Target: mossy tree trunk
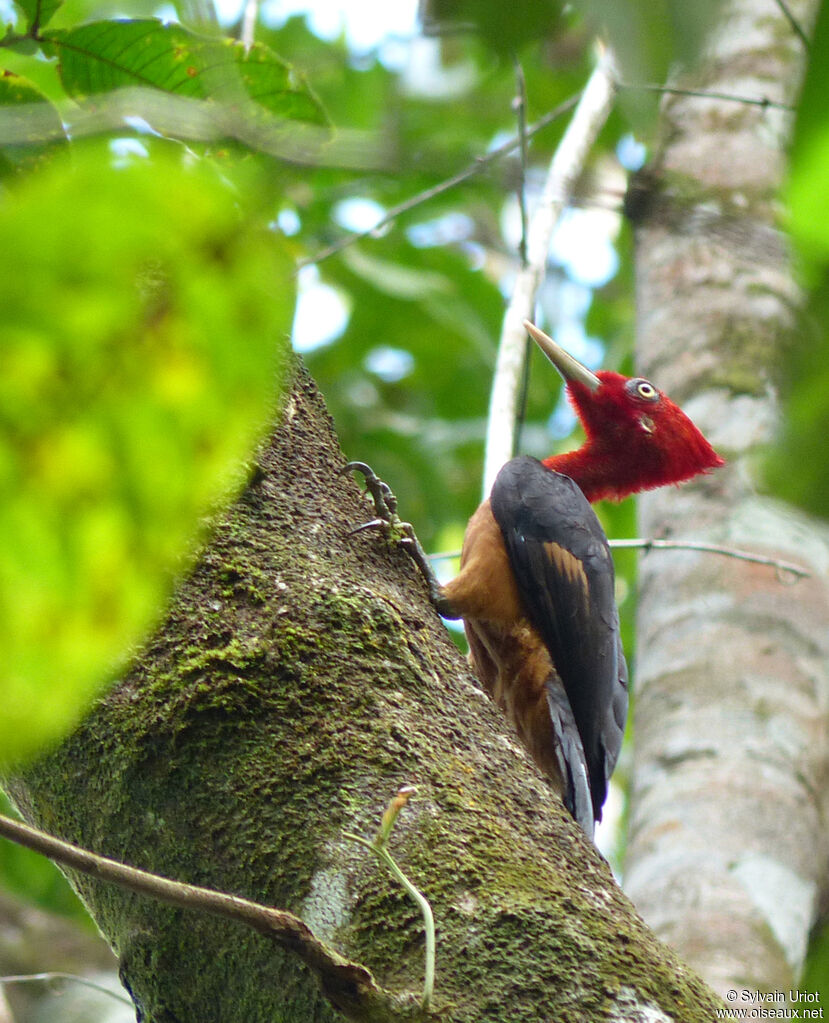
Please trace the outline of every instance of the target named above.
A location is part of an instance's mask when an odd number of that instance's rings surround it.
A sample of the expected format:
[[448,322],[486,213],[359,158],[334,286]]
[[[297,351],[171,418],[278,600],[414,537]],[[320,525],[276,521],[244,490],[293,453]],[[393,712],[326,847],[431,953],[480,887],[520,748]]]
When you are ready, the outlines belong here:
[[[347,529],[365,520],[368,510],[355,482],[338,474],[343,460],[320,396],[304,372],[298,369],[274,432],[242,497],[223,519],[190,578],[180,586],[165,622],[123,679],[102,699],[72,738],[9,785],[27,820],[97,852],[173,878],[245,896],[294,911],[344,955],[366,964],[390,991],[419,990],[424,968],[420,914],[404,892],[345,831],[371,836],[390,797],[403,782],[418,785],[417,797],[401,816],[391,843],[402,867],[432,900],[438,927],[436,1011],[447,1021],[614,1020],[663,1019],[709,1022],[719,1002],[640,922],[599,855],[564,812],[474,680],[425,598],[424,588],[406,556],[375,533],[348,536]],[[122,974],[144,1023],[309,1023],[340,1018],[297,958],[238,926],[158,904],[77,875],[73,880],[120,957]]]

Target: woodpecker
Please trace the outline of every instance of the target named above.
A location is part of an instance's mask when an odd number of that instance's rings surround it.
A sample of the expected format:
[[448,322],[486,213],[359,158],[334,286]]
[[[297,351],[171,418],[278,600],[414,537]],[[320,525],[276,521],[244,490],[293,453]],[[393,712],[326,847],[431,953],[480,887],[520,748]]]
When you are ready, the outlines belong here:
[[466,529],[458,576],[441,588],[410,526],[397,518],[395,497],[363,462],[346,466],[362,471],[379,516],[358,529],[393,524],[426,579],[434,606],[444,618],[463,618],[471,662],[483,686],[512,723],[534,761],[561,795],[567,809],[590,838],[601,815],[611,775],[619,757],[627,711],[627,668],[621,644],[614,592],[614,568],[608,542],[590,503],[606,498],[619,500],[634,493],[684,481],[724,463],[689,418],[649,380],[606,371],[591,372],[528,320],[525,328],[564,379],[567,393],[586,434],[579,449],[539,461],[524,455],[512,459],[498,473],[489,498],[478,507]]

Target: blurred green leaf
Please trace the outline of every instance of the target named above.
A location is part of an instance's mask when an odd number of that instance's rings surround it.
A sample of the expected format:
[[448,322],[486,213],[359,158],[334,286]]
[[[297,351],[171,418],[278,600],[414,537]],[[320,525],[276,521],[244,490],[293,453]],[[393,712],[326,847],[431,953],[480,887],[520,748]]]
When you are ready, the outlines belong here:
[[[578,8],[582,10],[600,38],[611,47],[621,81],[630,86],[665,83],[669,72],[680,73],[683,66],[694,63],[711,29],[719,17],[722,0],[698,0],[694,4],[681,0],[578,0]],[[620,96],[627,116],[636,126],[639,133],[645,136],[652,129],[658,107],[656,95],[627,88]]]
[[428,0],[420,6],[423,23],[430,28],[474,28],[495,51],[513,56],[521,46],[532,40],[546,39],[552,36],[560,26],[563,4],[558,0],[524,0],[511,4],[505,4],[500,0]]
[[43,29],[48,23],[61,5],[62,0],[15,0],[16,5],[24,12],[30,30],[36,30]]
[[807,69],[799,104],[792,145],[788,189],[791,231],[800,251],[807,257],[820,263],[829,259],[829,196],[824,186],[826,169],[829,164],[829,122],[826,117],[826,96],[829,89],[829,4],[821,3],[816,23]]
[[281,341],[289,329],[293,304],[290,267],[278,238],[244,221],[232,190],[204,164],[184,163],[178,148],[113,169],[106,149],[76,150],[71,165],[58,162],[20,188],[0,206],[0,301],[5,319],[0,383],[0,689],[0,750],[5,761],[24,756],[64,731],[159,613],[175,571],[184,569],[203,515],[240,483],[240,467],[268,417]]
[[48,44],[54,48],[60,60],[60,72],[66,92],[76,98],[94,95],[129,86],[153,87],[173,94],[200,99],[214,98],[233,104],[248,100],[281,117],[324,124],[323,111],[304,82],[289,65],[265,46],[257,44],[247,50],[240,42],[226,38],[213,39],[196,35],[177,24],[165,24],[154,19],[130,21],[98,21],[65,30],[57,30],[44,34]]
[[829,228],[829,196],[825,186],[829,152],[829,124],[825,116],[826,96],[829,85],[829,5],[822,3],[818,15],[800,102],[792,145],[787,193],[791,235],[800,257],[799,266],[809,297],[794,344],[787,353],[782,368],[784,407],[783,438],[768,463],[768,481],[778,494],[825,519],[829,505],[829,469],[826,456],[826,433],[829,422]]
[[61,120],[56,109],[29,80],[8,70],[0,70],[0,176],[32,170],[66,141]]
[[612,47],[622,73],[623,80],[635,82],[665,82],[669,68],[678,64],[691,64],[696,58],[722,7],[721,0],[700,0],[693,4],[676,0],[581,0],[579,4],[600,29],[602,36]]
[[822,1006],[829,1000],[829,923],[821,919],[815,927],[811,935],[807,958],[798,988],[808,997],[813,997],[816,993]]

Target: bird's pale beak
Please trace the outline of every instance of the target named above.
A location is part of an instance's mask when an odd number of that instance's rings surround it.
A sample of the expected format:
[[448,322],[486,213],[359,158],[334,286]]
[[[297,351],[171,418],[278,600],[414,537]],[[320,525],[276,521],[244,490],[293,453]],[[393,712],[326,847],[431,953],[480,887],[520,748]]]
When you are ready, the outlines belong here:
[[582,384],[592,392],[597,391],[601,385],[599,378],[558,345],[555,341],[529,321],[524,319],[523,324],[528,333],[534,340],[545,355],[552,363],[566,382],[577,382]]

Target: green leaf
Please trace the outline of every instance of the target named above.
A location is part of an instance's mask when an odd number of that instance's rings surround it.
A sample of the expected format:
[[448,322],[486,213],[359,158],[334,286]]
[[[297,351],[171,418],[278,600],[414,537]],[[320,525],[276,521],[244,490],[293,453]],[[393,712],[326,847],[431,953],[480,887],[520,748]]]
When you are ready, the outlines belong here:
[[799,105],[792,146],[788,194],[791,217],[791,231],[804,254],[822,260],[829,258],[829,202],[824,185],[826,168],[829,157],[829,125],[825,116],[826,92],[829,87],[829,5],[824,3],[820,6],[809,57],[809,61]]
[[69,94],[78,98],[94,95],[129,86],[143,86],[182,96],[205,100],[210,98],[236,104],[249,101],[280,117],[324,124],[321,108],[300,76],[285,62],[265,46],[255,45],[248,52],[240,42],[229,39],[211,39],[196,35],[180,26],[147,19],[128,21],[101,21],[46,34],[46,40],[57,52],[63,84]]
[[29,29],[35,31],[45,27],[62,4],[62,0],[15,0],[18,7],[22,10],[26,17]]
[[516,3],[506,4],[499,0],[430,0],[422,6],[422,17],[428,27],[440,26],[445,29],[471,27],[480,33],[489,45],[499,53],[511,55],[529,40],[550,38],[557,29],[561,29],[563,3],[558,0],[520,0]]
[[829,322],[829,199],[825,185],[829,151],[829,127],[825,112],[829,75],[829,4],[822,3],[817,17],[793,138],[787,192],[791,234],[799,254],[798,268],[809,295],[795,342],[787,351],[782,370],[785,415],[782,436],[766,467],[767,481],[780,496],[816,515],[826,517],[829,504],[829,470],[826,454],[826,425],[829,420],[829,336],[825,325]]
[[75,151],[71,164],[57,161],[0,204],[0,301],[4,323],[0,403],[0,747],[3,761],[26,756],[64,732],[155,620],[172,584],[173,573],[185,570],[204,515],[240,485],[245,460],[265,424],[272,401],[279,344],[289,331],[293,307],[291,269],[279,238],[244,220],[235,193],[203,163],[185,164],[165,146],[153,157],[114,170],[102,148]]
[[0,177],[33,169],[66,141],[62,123],[57,111],[35,85],[27,79],[8,70],[0,70]]

